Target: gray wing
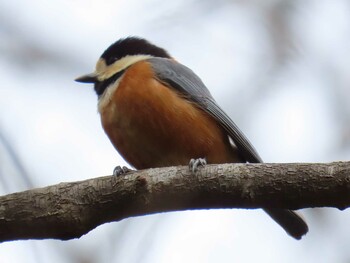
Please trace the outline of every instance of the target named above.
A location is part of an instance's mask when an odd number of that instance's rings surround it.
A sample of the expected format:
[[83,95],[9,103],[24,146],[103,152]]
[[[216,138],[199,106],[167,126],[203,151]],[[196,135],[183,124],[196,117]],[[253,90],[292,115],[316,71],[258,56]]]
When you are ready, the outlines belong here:
[[[205,111],[216,119],[220,125],[224,128],[228,135],[233,141],[247,162],[255,163],[262,162],[262,160],[254,148],[237,126],[223,110],[218,105],[206,87],[198,76],[190,69],[172,60],[160,58],[153,58],[148,60],[151,64],[158,80],[170,87],[174,88],[180,92],[189,99],[195,102]],[[284,228],[287,233],[297,239],[299,239],[308,232],[308,225],[297,214],[290,210],[270,209],[265,209],[266,212],[279,224]]]
[[248,162],[255,163],[263,162],[255,149],[238,127],[225,112],[221,109],[212,96],[207,88],[201,80],[192,70],[181,64],[169,59],[159,58],[151,58],[149,60],[156,75],[159,80],[167,85],[176,89],[189,99],[197,103],[205,111],[215,118],[222,127],[224,128],[228,135],[233,141],[241,153]]

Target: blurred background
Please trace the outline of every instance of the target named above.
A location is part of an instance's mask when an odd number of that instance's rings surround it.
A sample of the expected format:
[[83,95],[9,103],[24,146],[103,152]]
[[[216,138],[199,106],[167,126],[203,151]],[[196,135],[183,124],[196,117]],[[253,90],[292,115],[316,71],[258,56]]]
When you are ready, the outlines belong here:
[[[266,162],[327,162],[350,159],[350,0],[219,0],[215,1],[183,0],[172,1],[154,0],[145,1],[129,0],[102,1],[98,0],[47,0],[0,0],[0,191],[1,195],[62,182],[81,180],[110,174],[116,165],[127,165],[114,149],[103,132],[97,112],[97,99],[92,86],[75,83],[73,78],[93,70],[97,59],[108,46],[119,38],[131,35],[141,36],[166,49],[181,62],[194,70],[203,80],[219,103],[245,133]],[[0,244],[0,262],[65,262],[78,263],[103,262],[350,262],[350,212],[333,209],[307,209],[302,211],[310,229],[309,234],[300,241],[293,240],[261,210],[239,210],[235,209],[171,213],[133,218],[100,226],[78,240],[17,241]]]

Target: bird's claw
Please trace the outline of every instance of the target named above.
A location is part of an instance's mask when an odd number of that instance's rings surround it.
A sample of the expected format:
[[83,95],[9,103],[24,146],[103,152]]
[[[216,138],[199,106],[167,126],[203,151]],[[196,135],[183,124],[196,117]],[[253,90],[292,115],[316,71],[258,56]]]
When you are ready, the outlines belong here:
[[207,162],[205,158],[200,158],[196,159],[191,159],[189,163],[189,168],[192,173],[195,173],[198,169],[199,166],[204,166],[208,163]]
[[131,171],[133,170],[128,168],[129,167],[124,166],[120,167],[122,166],[116,166],[113,171],[113,175],[116,176],[120,176],[125,174]]

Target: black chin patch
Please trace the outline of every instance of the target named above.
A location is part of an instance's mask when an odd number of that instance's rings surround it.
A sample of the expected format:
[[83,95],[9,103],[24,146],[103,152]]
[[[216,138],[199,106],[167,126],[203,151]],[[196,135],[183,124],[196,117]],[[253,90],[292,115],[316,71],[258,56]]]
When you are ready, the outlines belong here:
[[99,98],[109,86],[116,81],[122,76],[125,71],[126,70],[121,70],[123,71],[118,72],[109,78],[103,81],[97,81],[94,85],[94,89],[98,96]]

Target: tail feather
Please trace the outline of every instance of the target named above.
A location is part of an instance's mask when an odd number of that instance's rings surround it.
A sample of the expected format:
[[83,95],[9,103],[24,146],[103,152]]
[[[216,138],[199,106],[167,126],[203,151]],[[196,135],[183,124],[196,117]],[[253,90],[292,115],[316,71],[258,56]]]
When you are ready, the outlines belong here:
[[301,239],[303,235],[305,235],[308,231],[308,227],[304,220],[300,217],[297,213],[290,210],[282,209],[272,209],[268,208],[270,209],[264,209],[264,211],[282,227],[288,234],[296,239]]

